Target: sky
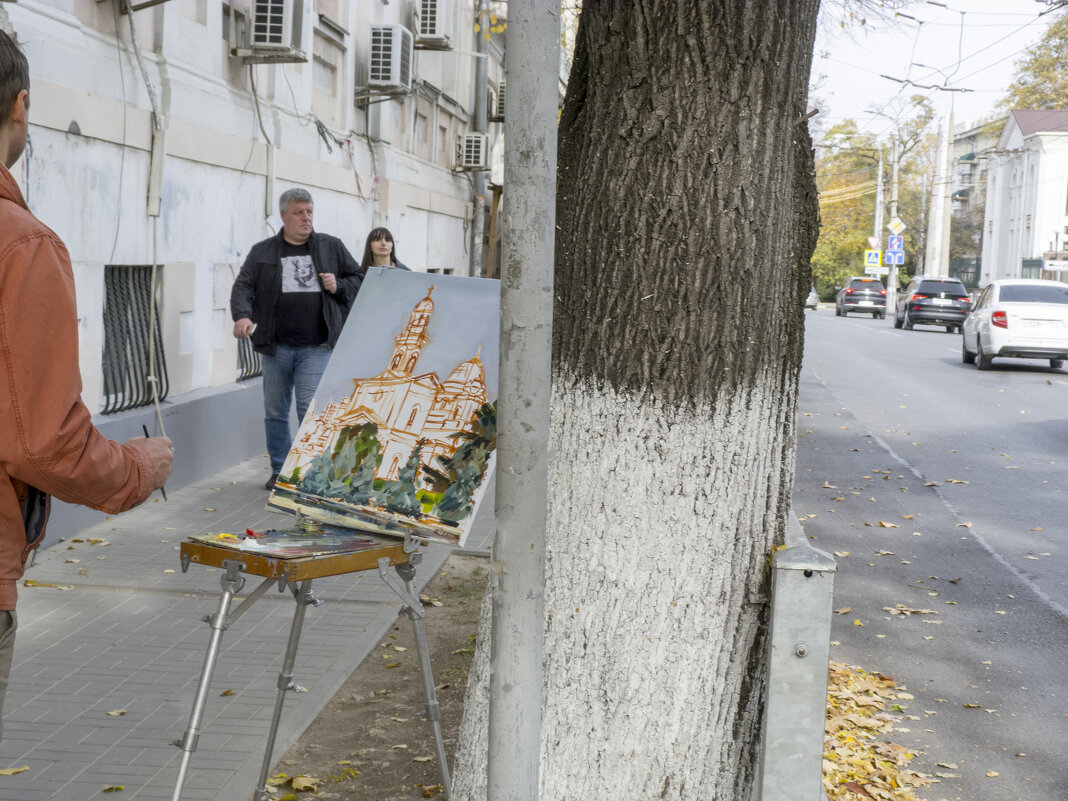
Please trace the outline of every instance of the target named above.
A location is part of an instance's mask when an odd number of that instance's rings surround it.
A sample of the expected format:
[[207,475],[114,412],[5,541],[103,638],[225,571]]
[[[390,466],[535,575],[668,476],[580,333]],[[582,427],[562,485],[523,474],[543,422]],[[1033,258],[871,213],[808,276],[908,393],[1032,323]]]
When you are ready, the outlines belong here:
[[491,400],[496,398],[498,355],[498,335],[500,320],[498,308],[499,282],[495,280],[428,274],[390,269],[370,269],[316,394],[316,410],[321,411],[327,402],[347,397],[353,390],[352,379],[373,377],[387,368],[396,337],[408,323],[414,306],[426,296],[428,286],[435,286],[431,296],[435,307],[427,332],[430,341],[422,351],[415,373],[436,372],[442,382],[457,365],[473,357],[482,345],[481,355]]
[[[895,98],[920,93],[930,98],[940,116],[946,111],[952,97],[954,124],[980,118],[991,112],[1014,77],[1015,65],[1028,47],[1038,42],[1047,26],[1062,10],[1039,16],[1051,6],[1035,0],[945,0],[945,4],[918,0],[901,9],[896,19],[870,20],[867,25],[847,22],[845,29],[840,26],[841,15],[822,13],[813,63],[810,107],[820,107],[820,131],[849,118],[857,120],[860,131],[881,134],[891,129],[890,120],[865,110],[883,110]],[[884,75],[921,84],[973,90],[965,93],[922,89],[882,77]],[[833,0],[825,0],[824,7],[833,7]]]

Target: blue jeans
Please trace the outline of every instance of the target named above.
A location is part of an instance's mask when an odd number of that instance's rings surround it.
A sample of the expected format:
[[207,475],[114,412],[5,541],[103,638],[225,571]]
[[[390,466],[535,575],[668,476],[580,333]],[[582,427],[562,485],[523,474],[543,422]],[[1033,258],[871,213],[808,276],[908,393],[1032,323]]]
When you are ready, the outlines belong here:
[[302,421],[329,361],[332,350],[328,345],[310,346],[296,346],[278,345],[275,356],[261,354],[266,438],[272,473],[280,472],[291,447],[290,412],[295,392],[298,419]]

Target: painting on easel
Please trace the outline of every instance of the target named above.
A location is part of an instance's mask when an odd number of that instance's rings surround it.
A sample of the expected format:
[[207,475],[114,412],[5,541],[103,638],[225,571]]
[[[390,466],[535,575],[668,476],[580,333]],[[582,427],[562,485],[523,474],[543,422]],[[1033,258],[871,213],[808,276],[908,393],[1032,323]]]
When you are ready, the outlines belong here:
[[268,502],[271,506],[301,513],[315,520],[383,534],[415,537],[463,546],[495,462],[499,308],[499,281],[371,268],[366,277]]

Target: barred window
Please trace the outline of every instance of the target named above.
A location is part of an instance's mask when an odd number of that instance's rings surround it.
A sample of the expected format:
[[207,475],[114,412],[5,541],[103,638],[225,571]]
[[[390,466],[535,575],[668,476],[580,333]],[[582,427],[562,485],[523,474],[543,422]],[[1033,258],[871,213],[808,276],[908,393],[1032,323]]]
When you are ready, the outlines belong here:
[[[152,266],[135,265],[107,265],[105,269],[104,334],[102,361],[104,399],[101,414],[110,414],[151,404],[154,398],[151,377],[155,377],[159,399],[165,399],[168,391],[168,380],[163,347],[158,306],[155,315],[155,325],[151,335],[154,341],[154,348],[150,348],[149,330],[155,301],[151,285]],[[154,349],[154,366],[150,366],[150,352]]]

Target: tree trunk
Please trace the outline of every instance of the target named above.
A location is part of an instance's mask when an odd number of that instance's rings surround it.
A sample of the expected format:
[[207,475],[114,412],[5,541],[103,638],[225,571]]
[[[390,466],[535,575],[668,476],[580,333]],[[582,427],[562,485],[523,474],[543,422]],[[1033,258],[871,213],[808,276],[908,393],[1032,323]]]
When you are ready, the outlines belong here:
[[[819,223],[810,145],[803,121],[818,0],[743,2],[739,0],[585,0],[560,128],[551,425],[541,798],[547,801],[596,798],[749,799],[754,775],[764,684],[769,552],[784,532],[793,476],[794,416],[803,338],[803,302]],[[456,768],[454,799],[484,798],[484,702],[472,684]]]

